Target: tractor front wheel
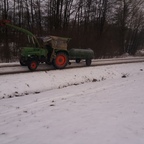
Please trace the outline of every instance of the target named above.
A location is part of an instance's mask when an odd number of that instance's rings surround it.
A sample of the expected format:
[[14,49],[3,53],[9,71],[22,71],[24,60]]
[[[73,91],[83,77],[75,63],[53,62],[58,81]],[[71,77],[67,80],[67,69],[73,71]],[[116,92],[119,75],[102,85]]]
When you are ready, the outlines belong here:
[[56,54],[56,58],[53,60],[53,64],[55,68],[60,69],[61,69],[65,68],[68,63],[68,58],[67,54],[63,52],[60,52]]
[[31,60],[28,65],[29,70],[31,71],[35,71],[37,69],[38,63],[36,60]]

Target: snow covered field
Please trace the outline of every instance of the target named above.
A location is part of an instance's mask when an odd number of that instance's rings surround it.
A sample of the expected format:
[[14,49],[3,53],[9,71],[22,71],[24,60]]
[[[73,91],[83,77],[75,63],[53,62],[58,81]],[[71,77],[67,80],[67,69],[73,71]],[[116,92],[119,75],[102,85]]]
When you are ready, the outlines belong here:
[[0,76],[0,144],[143,144],[144,142],[144,63],[136,63],[132,64],[105,66],[89,67],[72,69],[40,72],[12,75]]

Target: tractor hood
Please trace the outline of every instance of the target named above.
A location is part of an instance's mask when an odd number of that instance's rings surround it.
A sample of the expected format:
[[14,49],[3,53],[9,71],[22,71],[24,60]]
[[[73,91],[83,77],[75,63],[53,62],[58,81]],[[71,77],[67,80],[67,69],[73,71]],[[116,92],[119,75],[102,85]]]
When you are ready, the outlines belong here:
[[31,54],[31,52],[39,51],[39,48],[29,47],[23,47],[21,51],[21,55],[26,55]]
[[25,57],[34,56],[38,56],[36,57],[42,56],[46,56],[48,51],[47,50],[47,49],[38,48],[30,47],[23,47],[21,51],[21,56]]

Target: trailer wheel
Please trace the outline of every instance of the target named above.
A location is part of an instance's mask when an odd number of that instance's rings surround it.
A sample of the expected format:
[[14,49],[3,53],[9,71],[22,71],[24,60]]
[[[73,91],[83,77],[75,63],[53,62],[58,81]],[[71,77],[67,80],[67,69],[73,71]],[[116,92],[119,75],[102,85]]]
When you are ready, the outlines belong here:
[[91,59],[86,59],[86,66],[90,66],[91,64]]
[[29,70],[31,71],[35,71],[37,69],[38,63],[36,60],[31,60],[28,65]]
[[61,69],[65,68],[68,63],[68,58],[67,54],[63,52],[60,52],[56,54],[56,58],[53,60],[53,64],[55,68],[60,69]]
[[76,63],[80,63],[81,59],[76,59]]

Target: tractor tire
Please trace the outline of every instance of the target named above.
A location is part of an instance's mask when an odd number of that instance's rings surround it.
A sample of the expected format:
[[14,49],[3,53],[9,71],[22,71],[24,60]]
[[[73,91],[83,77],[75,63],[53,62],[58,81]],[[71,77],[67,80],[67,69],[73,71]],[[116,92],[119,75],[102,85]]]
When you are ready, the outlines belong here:
[[80,63],[81,59],[76,59],[76,63]]
[[36,70],[38,65],[38,61],[34,60],[32,60],[28,63],[28,67],[30,71],[35,71]]
[[68,55],[67,54],[63,52],[60,52],[56,54],[56,57],[53,61],[53,66],[57,69],[61,69],[65,68],[68,63]]
[[92,61],[91,59],[86,59],[86,66],[90,66]]

